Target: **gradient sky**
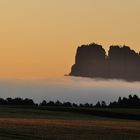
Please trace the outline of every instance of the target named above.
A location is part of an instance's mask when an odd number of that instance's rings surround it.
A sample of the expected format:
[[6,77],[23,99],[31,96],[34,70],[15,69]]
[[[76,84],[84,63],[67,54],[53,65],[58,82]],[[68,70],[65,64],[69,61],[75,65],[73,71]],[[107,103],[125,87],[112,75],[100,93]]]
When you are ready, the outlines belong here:
[[140,0],[0,0],[0,77],[32,78],[41,78],[61,76],[65,74],[69,73],[71,65],[74,63],[74,60],[76,49],[79,45],[94,42],[102,44],[108,52],[109,45],[115,44],[119,44],[121,45],[125,44],[130,46],[137,51],[140,51]]

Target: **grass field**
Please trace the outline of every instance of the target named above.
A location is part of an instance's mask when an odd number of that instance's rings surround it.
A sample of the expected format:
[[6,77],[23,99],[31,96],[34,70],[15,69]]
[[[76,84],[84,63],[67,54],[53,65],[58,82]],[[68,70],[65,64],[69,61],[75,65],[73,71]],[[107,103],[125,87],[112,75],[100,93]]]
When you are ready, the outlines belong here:
[[[0,107],[0,140],[140,140],[140,121],[120,119],[116,119],[97,117],[97,116],[79,113],[73,112],[51,111],[38,109],[34,108],[35,109],[18,108]],[[139,110],[132,110],[126,109],[128,110],[124,110],[124,112],[131,113],[135,114],[140,112]],[[115,112],[123,112],[123,110],[115,110]]]

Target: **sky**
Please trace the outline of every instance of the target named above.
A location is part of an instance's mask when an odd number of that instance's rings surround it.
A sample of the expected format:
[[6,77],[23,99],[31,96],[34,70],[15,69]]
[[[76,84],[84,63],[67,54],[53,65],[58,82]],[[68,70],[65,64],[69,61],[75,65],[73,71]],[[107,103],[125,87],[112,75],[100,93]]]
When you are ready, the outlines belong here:
[[115,44],[123,45],[125,44],[131,46],[131,48],[137,51],[140,51],[140,0],[0,0],[0,77],[5,78],[13,77],[16,78],[38,78],[57,77],[62,76],[69,73],[71,66],[74,62],[74,59],[77,47],[81,45],[90,43],[95,42],[103,45],[107,52],[110,45]]

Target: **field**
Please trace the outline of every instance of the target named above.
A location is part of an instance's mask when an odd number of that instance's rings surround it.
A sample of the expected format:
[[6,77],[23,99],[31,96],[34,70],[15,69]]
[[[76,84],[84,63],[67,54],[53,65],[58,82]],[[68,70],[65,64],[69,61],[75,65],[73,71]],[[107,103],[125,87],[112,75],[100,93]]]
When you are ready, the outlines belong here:
[[[52,111],[44,109],[40,109],[34,108],[35,109],[27,108],[18,108],[0,107],[0,140],[140,140],[140,121],[138,120],[117,119],[109,118],[105,118],[88,114],[72,112],[73,111]],[[111,111],[114,112],[123,112],[134,114],[139,114],[140,110],[132,110],[127,109],[123,110],[116,110],[118,109]]]

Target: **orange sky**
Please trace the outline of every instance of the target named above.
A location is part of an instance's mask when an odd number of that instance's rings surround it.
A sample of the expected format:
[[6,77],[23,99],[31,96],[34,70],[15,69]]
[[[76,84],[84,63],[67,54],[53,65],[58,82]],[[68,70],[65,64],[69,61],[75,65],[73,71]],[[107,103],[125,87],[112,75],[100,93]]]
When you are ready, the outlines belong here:
[[61,76],[67,73],[69,73],[71,65],[74,63],[74,59],[76,48],[80,45],[84,43],[98,42],[104,46],[107,51],[109,46],[109,45],[116,44],[124,44],[129,45],[138,52],[140,49],[140,4],[140,0],[0,0],[0,77],[32,78],[41,78]]

